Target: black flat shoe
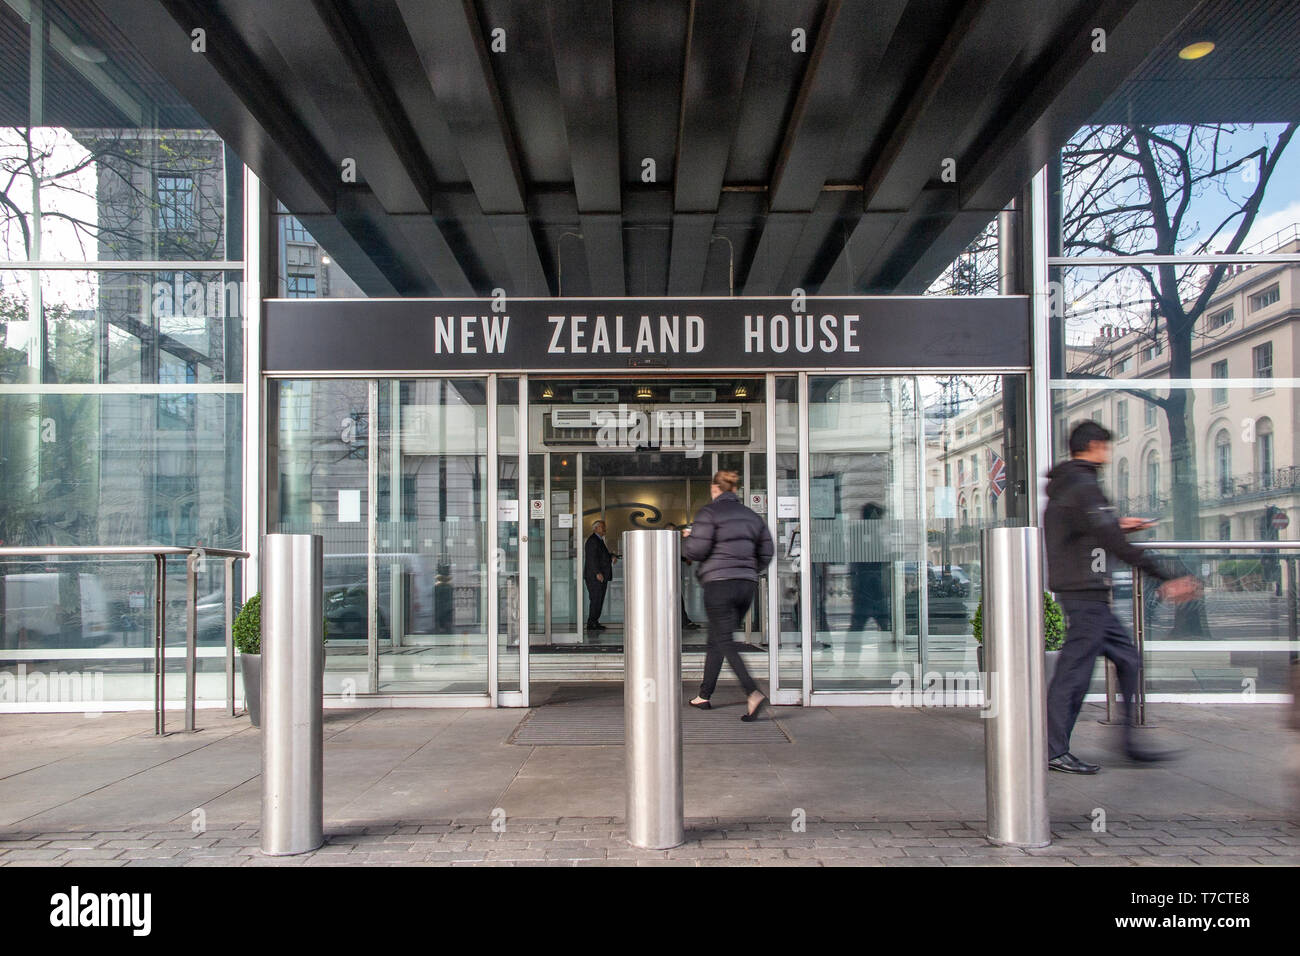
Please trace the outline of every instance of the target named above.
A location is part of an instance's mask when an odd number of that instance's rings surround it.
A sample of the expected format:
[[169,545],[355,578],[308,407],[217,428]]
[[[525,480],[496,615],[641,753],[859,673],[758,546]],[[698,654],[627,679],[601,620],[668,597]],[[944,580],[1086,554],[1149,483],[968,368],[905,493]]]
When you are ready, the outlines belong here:
[[707,698],[697,703],[697,702],[693,700],[687,702],[691,705],[690,706],[703,710],[707,710],[711,709],[711,703]]
[[752,722],[757,720],[761,712],[768,701],[766,697],[762,696],[756,706],[740,718],[745,722]]
[[1171,760],[1179,756],[1180,751],[1174,750],[1156,750],[1137,747],[1130,747],[1125,751],[1129,759],[1138,762],[1153,763]]
[[1068,752],[1049,760],[1049,769],[1067,773],[1090,775],[1098,773],[1101,769],[1099,765],[1087,763]]

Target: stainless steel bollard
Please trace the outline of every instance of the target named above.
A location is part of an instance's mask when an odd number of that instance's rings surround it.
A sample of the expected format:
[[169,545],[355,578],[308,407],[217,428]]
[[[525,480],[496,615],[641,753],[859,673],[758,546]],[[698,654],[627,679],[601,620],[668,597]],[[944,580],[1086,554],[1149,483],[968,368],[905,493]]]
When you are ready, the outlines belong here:
[[323,549],[321,536],[304,534],[267,534],[264,539],[262,577],[262,809],[261,852],[270,855],[292,855],[310,851],[323,845],[323,609],[322,605]]
[[636,530],[622,533],[625,585],[625,746],[627,777],[627,842],[639,848],[666,849],[684,842],[681,701],[680,536],[672,530]]
[[1049,846],[1051,838],[1046,796],[1047,763],[1045,666],[1039,528],[989,528],[982,533],[983,587],[983,641],[985,649],[985,717],[987,836],[992,843],[1028,847]]

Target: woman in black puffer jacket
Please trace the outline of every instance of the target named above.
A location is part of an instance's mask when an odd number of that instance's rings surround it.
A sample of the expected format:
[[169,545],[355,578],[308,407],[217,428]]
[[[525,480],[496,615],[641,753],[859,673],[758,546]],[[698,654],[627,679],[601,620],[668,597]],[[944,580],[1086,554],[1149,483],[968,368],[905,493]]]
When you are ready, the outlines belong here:
[[713,501],[699,510],[692,526],[684,532],[683,555],[696,563],[696,573],[703,586],[708,623],[708,646],[700,694],[689,703],[698,708],[708,709],[724,657],[748,694],[747,711],[742,720],[753,721],[766,700],[749,673],[734,642],[733,635],[753,601],[760,574],[766,569],[774,554],[773,540],[765,522],[739,500],[734,491],[740,481],[736,471],[722,470],[714,475],[711,489]]

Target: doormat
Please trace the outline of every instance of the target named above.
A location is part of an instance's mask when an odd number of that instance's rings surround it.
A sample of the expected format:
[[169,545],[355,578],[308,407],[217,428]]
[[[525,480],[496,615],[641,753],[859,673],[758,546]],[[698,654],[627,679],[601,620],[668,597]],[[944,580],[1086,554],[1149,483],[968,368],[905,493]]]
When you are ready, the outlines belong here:
[[[570,692],[568,687],[557,688],[549,702],[530,710],[510,734],[507,743],[522,746],[624,746],[624,710],[621,684],[607,688],[579,687]],[[792,741],[779,720],[772,717],[773,710],[767,706],[758,722],[746,723],[739,719],[745,708],[744,697],[719,694],[719,706],[706,712],[689,706],[685,695],[682,700],[682,732],[684,745],[719,744],[784,744]]]

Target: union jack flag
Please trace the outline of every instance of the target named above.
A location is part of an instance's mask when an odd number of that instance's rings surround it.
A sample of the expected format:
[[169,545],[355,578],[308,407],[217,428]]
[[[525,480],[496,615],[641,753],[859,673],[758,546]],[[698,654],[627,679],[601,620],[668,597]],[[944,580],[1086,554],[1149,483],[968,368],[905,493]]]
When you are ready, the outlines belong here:
[[989,449],[989,472],[990,494],[995,500],[1005,491],[1006,483],[1005,461],[995,452]]

